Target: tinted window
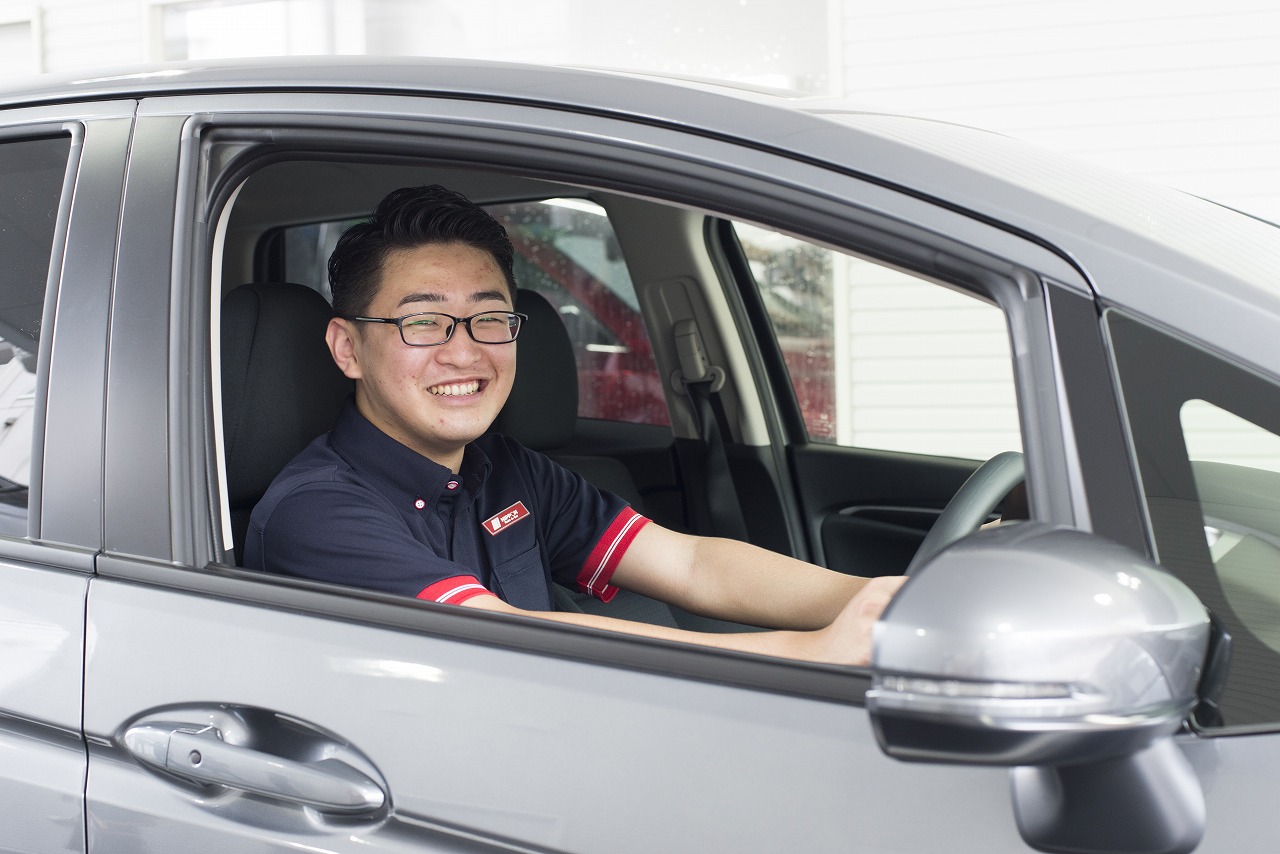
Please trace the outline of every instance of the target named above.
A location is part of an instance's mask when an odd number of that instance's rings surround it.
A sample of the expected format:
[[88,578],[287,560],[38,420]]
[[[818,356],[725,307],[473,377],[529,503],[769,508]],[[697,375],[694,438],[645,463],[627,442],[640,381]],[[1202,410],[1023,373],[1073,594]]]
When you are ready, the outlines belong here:
[[1112,311],[1108,322],[1158,561],[1189,585],[1232,636],[1231,659],[1217,714],[1201,718],[1202,723],[1238,725],[1280,722],[1280,386],[1194,346]]
[[1004,314],[992,304],[872,261],[838,252],[755,226],[733,225],[771,321],[811,440],[859,447],[980,459],[1021,446],[1009,340]]
[[0,275],[0,534],[25,536],[31,464],[38,345],[61,193],[70,145],[68,138],[0,142],[0,256],[5,260]]

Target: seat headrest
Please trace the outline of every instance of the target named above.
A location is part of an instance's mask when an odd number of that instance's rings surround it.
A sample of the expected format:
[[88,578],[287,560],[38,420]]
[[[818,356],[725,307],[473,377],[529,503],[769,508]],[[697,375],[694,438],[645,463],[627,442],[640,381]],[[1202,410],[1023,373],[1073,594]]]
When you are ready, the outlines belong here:
[[530,317],[521,328],[517,344],[516,375],[510,397],[491,428],[515,439],[531,449],[542,451],[554,450],[568,444],[573,436],[578,410],[578,375],[572,342],[558,312],[541,293],[519,288],[514,309]]
[[232,508],[257,501],[281,469],[314,438],[332,428],[345,400],[354,391],[354,383],[340,372],[329,353],[324,336],[333,309],[317,291],[295,283],[252,283],[235,288],[223,299],[221,329],[223,412],[228,486]]

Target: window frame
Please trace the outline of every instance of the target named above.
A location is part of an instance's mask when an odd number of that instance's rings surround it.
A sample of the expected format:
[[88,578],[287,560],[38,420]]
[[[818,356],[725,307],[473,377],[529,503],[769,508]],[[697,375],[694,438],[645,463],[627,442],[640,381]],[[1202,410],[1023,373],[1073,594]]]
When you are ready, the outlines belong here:
[[37,543],[4,539],[4,552],[20,559],[33,559],[82,571],[92,570],[88,555],[102,544],[101,514],[88,509],[101,505],[103,400],[111,278],[121,189],[134,105],[133,101],[106,101],[88,104],[67,104],[0,111],[0,140],[66,137],[69,141],[44,296],[37,361],[27,537]]
[[[798,159],[672,128],[530,106],[378,94],[351,95],[243,93],[160,97],[142,102],[134,147],[156,163],[172,162],[172,176],[157,168],[138,178],[144,190],[126,204],[124,229],[135,243],[120,281],[132,289],[165,268],[171,294],[168,306],[153,306],[116,329],[122,358],[112,360],[112,378],[133,383],[157,382],[168,390],[160,423],[132,424],[125,442],[109,440],[108,531],[123,522],[146,535],[125,551],[114,538],[98,561],[100,575],[370,624],[407,625],[417,631],[622,667],[671,673],[861,705],[866,675],[814,665],[775,662],[615,635],[494,618],[297,580],[266,577],[229,567],[220,525],[220,439],[213,394],[217,355],[209,309],[220,292],[220,268],[213,268],[226,208],[246,174],[272,158],[307,156],[409,159],[633,195],[643,186],[643,199],[677,206],[700,228],[708,208],[737,219],[767,212],[766,227],[781,227],[831,246],[874,246],[916,268],[943,265],[946,280],[1006,290],[1017,302],[1007,308],[1026,352],[1048,353],[1049,333],[1034,268],[1055,271],[1087,291],[1060,257],[1031,242],[933,202]],[[726,328],[739,308],[733,295],[720,293],[711,267],[705,296],[725,301],[709,310],[706,327],[720,347],[753,347]],[[1057,434],[1057,397],[1040,394],[1033,374],[1050,368],[1039,356],[1019,383],[1038,400],[1028,406]],[[146,358],[157,342],[132,342],[130,332],[145,322],[170,330],[164,359]],[[1052,440],[1029,451],[1034,466],[1049,473],[1069,467]],[[1040,503],[1045,518],[1073,522],[1070,502],[1049,491]],[[757,394],[746,370],[735,394]],[[147,204],[170,216],[166,234]],[[770,435],[748,432],[748,442],[769,445]],[[159,481],[166,483],[163,499],[152,495]],[[126,460],[135,470],[117,478]],[[140,466],[139,460],[161,460],[159,466]],[[966,244],[942,234],[965,235]],[[669,353],[658,364],[675,363]]]
[[[40,529],[41,490],[44,454],[46,420],[44,416],[47,404],[50,359],[52,354],[52,332],[58,298],[58,286],[61,279],[61,259],[65,245],[75,170],[81,140],[65,128],[46,128],[41,132],[32,132],[29,128],[17,133],[0,131],[0,150],[11,144],[54,142],[65,143],[65,161],[62,178],[58,187],[59,196],[54,207],[55,218],[47,235],[49,239],[49,257],[46,262],[39,323],[41,333],[35,343],[36,366],[33,391],[28,478],[27,527],[26,538],[37,537]],[[24,209],[23,214],[35,213]]]
[[70,139],[42,308],[33,412],[32,460],[26,538],[0,538],[0,553],[7,560],[82,573],[94,572],[93,556],[102,546],[103,435],[108,329],[118,215],[135,104],[130,99],[14,108],[0,111],[0,141],[62,135]]

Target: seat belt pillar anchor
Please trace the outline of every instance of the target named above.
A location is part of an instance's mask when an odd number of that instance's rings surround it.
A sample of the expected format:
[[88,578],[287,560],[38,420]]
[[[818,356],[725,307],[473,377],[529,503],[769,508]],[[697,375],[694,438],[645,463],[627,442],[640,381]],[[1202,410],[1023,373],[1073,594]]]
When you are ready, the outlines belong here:
[[680,393],[687,394],[687,385],[698,383],[710,383],[710,393],[720,392],[724,385],[726,377],[724,369],[712,364],[709,358],[696,322],[692,319],[683,319],[676,323],[673,330],[678,360],[680,367],[671,377],[673,388]]

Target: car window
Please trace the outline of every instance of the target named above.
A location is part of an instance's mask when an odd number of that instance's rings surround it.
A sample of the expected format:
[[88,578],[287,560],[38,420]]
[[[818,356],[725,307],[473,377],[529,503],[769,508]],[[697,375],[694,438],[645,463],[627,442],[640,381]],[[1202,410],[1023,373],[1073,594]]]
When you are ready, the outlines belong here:
[[748,224],[733,225],[780,347],[810,440],[847,446],[978,459],[1021,447],[1008,332],[1003,312],[994,305],[881,264]]
[[0,280],[0,535],[25,536],[31,471],[38,346],[62,186],[70,148],[68,137],[0,142],[0,254],[5,260]]
[[1232,638],[1230,666],[1214,724],[1280,723],[1280,388],[1267,379],[1232,364],[1195,345],[1165,334],[1112,311],[1108,323],[1158,561],[1189,584]]
[[604,208],[586,199],[552,199],[543,201],[486,206],[506,227],[516,249],[515,272],[519,286],[539,291],[555,306],[571,335],[578,367],[580,417],[658,425],[670,424],[662,382],[656,368],[648,333],[639,309],[637,296],[617,239]]
[[[663,388],[631,278],[606,213],[600,206],[586,199],[553,199],[485,206],[507,229],[515,249],[514,270],[518,286],[542,292],[558,311],[570,335],[579,369],[579,417],[658,425],[670,424]],[[272,234],[270,243],[282,252],[283,279],[314,287],[329,299],[326,262],[341,233],[359,219],[287,227]]]

